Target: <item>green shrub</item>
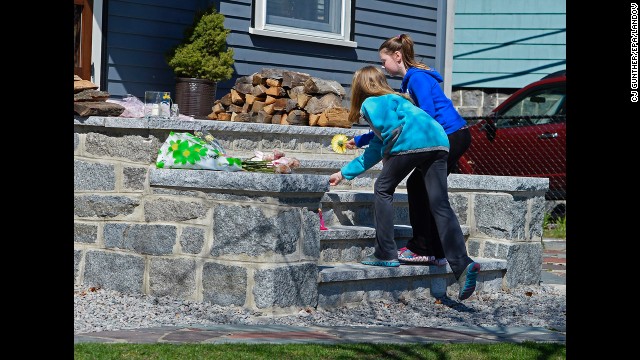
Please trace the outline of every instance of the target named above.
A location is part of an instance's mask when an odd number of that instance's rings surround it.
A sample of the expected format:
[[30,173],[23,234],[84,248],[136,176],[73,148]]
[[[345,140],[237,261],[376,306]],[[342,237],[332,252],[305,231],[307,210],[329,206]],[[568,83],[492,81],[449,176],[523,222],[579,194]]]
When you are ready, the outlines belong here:
[[213,7],[196,14],[193,25],[185,31],[183,42],[170,50],[167,56],[167,63],[178,77],[204,79],[216,82],[230,79],[233,73],[234,55],[233,49],[226,47],[226,39],[231,30],[224,28],[224,15],[218,13]]
[[566,239],[566,215],[553,221],[550,214],[546,213],[545,212],[543,222],[543,238],[557,238]]

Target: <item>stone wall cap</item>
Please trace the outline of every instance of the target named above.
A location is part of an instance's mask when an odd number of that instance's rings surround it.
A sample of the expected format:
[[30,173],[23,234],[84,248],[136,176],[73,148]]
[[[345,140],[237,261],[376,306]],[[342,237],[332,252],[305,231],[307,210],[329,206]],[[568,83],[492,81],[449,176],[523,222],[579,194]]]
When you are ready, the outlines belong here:
[[299,174],[273,174],[241,171],[233,172],[206,170],[172,169],[150,169],[149,182],[151,186],[182,187],[180,188],[203,189],[228,190],[240,192],[244,191],[253,192],[282,193],[324,193],[329,191],[329,175]]
[[92,116],[85,117],[74,115],[74,125],[83,125],[102,126],[110,128],[140,128],[164,130],[185,131],[191,131],[200,130],[209,131],[255,133],[290,134],[295,135],[327,135],[344,134],[350,137],[369,132],[369,128],[359,126],[348,128],[288,125],[235,122],[227,121],[205,120],[178,120],[154,118],[147,119],[143,118],[110,117]]
[[471,176],[462,174],[450,174],[448,177],[448,185],[449,189],[463,189],[471,191],[482,190],[490,191],[517,192],[540,192],[544,195],[549,187],[549,178],[544,178],[505,176],[481,175],[475,175]]

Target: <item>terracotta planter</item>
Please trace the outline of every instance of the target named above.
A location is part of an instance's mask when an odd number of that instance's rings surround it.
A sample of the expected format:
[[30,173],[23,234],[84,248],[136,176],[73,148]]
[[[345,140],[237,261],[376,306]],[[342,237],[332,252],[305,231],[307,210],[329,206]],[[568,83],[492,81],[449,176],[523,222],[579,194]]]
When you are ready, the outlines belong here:
[[180,114],[191,116],[198,119],[205,119],[212,112],[212,108],[215,100],[217,83],[209,80],[193,78],[184,78],[178,77],[176,80],[176,96],[173,102],[179,105]]

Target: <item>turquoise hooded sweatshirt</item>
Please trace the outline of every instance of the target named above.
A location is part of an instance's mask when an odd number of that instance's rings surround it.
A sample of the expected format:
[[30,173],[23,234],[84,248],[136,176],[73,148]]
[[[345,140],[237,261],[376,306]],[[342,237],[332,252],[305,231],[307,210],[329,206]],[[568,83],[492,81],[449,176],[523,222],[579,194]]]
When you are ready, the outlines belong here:
[[449,151],[449,143],[447,135],[442,127],[434,118],[405,98],[396,94],[385,95],[367,98],[363,103],[360,110],[360,115],[369,125],[375,135],[371,140],[368,146],[361,155],[340,169],[344,179],[350,180],[361,174],[388,156],[419,152],[440,150]]

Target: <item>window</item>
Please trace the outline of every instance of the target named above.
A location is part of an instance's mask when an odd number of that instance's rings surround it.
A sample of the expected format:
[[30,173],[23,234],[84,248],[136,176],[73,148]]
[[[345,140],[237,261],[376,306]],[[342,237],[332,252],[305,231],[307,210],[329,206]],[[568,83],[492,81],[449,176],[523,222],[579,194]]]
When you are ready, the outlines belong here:
[[248,30],[252,34],[268,36],[351,47],[356,47],[357,43],[351,40],[352,7],[355,1],[349,0],[254,0],[252,27]]
[[[536,91],[517,101],[501,115],[509,117],[505,119],[499,119],[496,124],[498,128],[519,126],[540,125],[553,122],[562,121],[561,118],[553,117],[556,115],[564,114],[564,105],[566,94],[566,87],[550,88]],[[538,117],[548,115],[552,117]],[[535,118],[527,118],[532,115]]]

